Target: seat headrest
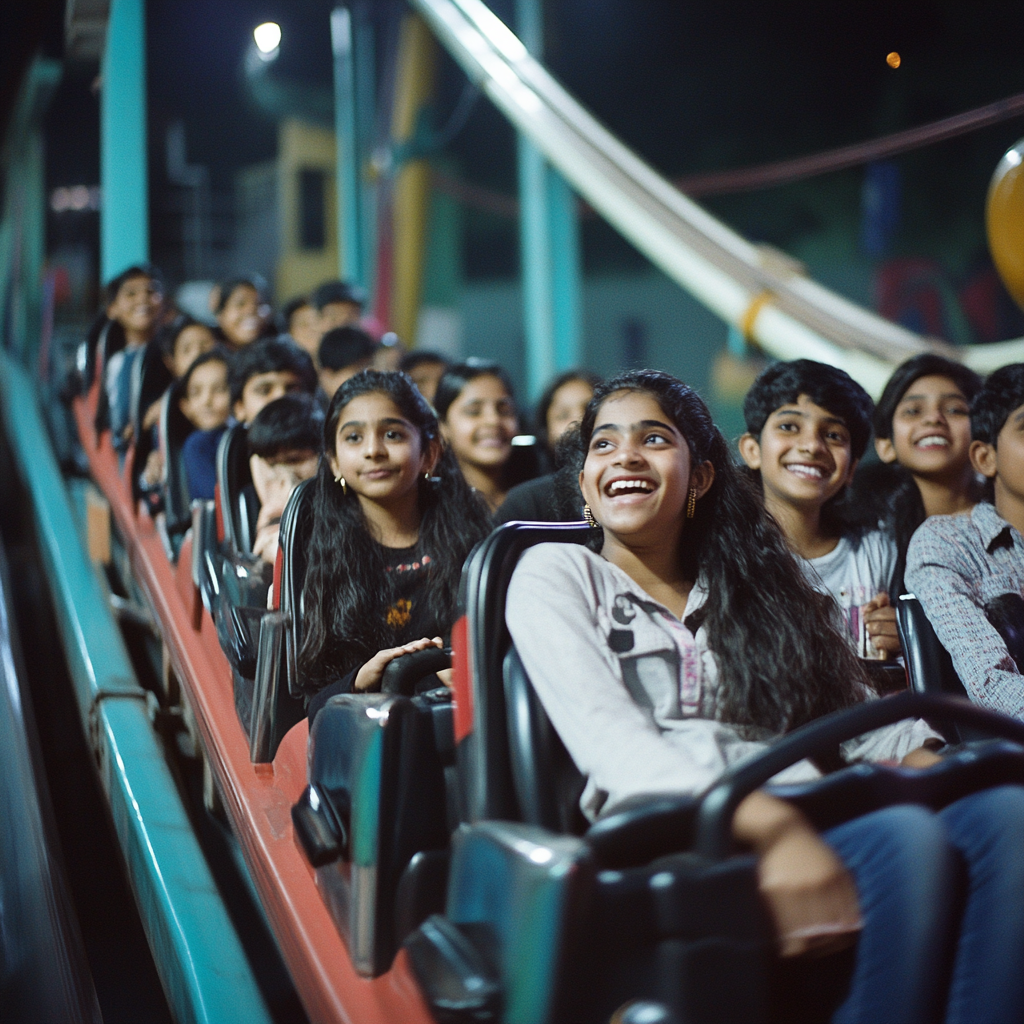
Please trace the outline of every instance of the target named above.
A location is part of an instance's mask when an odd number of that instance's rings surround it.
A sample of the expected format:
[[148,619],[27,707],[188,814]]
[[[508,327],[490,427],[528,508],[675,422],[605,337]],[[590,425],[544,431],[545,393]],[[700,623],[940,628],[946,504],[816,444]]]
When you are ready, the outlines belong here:
[[[592,533],[584,523],[536,523],[510,522],[496,529],[470,555],[463,572],[462,601],[468,624],[469,663],[473,666],[472,693],[473,719],[472,730],[463,742],[470,744],[471,753],[463,761],[472,777],[461,780],[467,799],[466,811],[470,821],[485,819],[522,820],[515,782],[504,687],[504,661],[512,642],[505,623],[505,602],[508,585],[521,553],[538,543],[551,542],[584,543]],[[520,763],[532,756],[523,750],[515,756]]]
[[217,474],[226,543],[237,551],[247,554],[251,549],[250,527],[254,525],[256,516],[252,514],[252,495],[243,494],[246,488],[252,486],[246,426],[239,424],[228,429],[221,438],[217,454]]

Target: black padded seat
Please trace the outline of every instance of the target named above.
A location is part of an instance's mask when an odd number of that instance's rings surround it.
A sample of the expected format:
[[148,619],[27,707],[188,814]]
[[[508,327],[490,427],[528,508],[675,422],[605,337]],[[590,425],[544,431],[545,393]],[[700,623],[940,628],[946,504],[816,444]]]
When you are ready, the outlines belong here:
[[[897,605],[897,623],[911,687],[915,692],[925,694],[947,694],[969,701],[969,695],[954,667],[950,655],[938,638],[931,623],[915,594],[900,595]],[[1019,594],[1011,593],[997,596],[985,606],[986,616],[1003,638],[1011,655],[1020,667],[1024,662],[1024,601]],[[951,743],[985,739],[989,734],[983,730],[946,721],[937,721],[932,723]]]
[[[143,429],[143,422],[150,407],[161,399],[173,382],[173,377],[164,360],[162,350],[155,342],[150,342],[139,359],[133,363],[130,385],[130,412],[133,435],[133,464],[131,476],[134,501],[141,497],[140,476],[145,467],[149,454],[154,450],[153,431]],[[156,432],[159,446],[159,427]]]
[[243,555],[251,555],[260,507],[251,476],[248,445],[245,426],[239,424],[228,429],[221,438],[217,452],[216,473],[224,540],[229,549]]
[[91,324],[85,337],[79,344],[76,350],[75,361],[75,371],[78,379],[77,384],[80,393],[84,395],[89,391],[95,381],[99,348],[101,339],[109,321],[104,313],[99,314]]
[[94,356],[93,373],[98,382],[98,400],[96,410],[95,426],[98,433],[110,428],[110,414],[106,384],[107,363],[114,354],[125,347],[125,338],[123,329],[117,322],[108,320],[103,326],[98,336]]
[[195,428],[180,409],[181,383],[175,383],[164,393],[158,425],[158,441],[164,457],[164,504],[167,532],[173,538],[184,533],[191,524],[191,501],[188,479],[183,454],[184,442]]
[[453,762],[451,693],[444,687],[411,697],[388,693],[334,695],[315,716],[309,742],[309,786],[292,812],[296,834],[317,874],[318,885],[359,973],[374,977],[389,969],[402,940],[427,917],[444,909],[451,827],[445,768]]
[[[509,523],[497,530],[472,553],[463,575],[464,622],[453,633],[457,656],[472,668],[468,694],[457,670],[457,699],[471,710],[459,726],[459,770],[468,821],[454,837],[446,913],[432,917],[405,941],[414,970],[436,1015],[458,1003],[463,1012],[443,1019],[480,1020],[494,1006],[515,1007],[515,1019],[543,1021],[606,1021],[628,1002],[643,999],[667,1021],[754,1020],[768,1016],[768,970],[774,958],[772,931],[757,889],[756,860],[733,850],[730,821],[737,803],[789,765],[891,721],[931,714],[1023,742],[1024,725],[957,699],[907,693],[865,703],[794,730],[759,756],[734,765],[705,796],[636,800],[575,836],[571,800],[578,799],[578,778],[534,695],[505,627],[505,593],[520,553],[537,542],[585,540],[588,532],[579,525]],[[982,750],[971,749],[922,774],[871,765],[852,766],[818,783],[779,791],[824,828],[891,803],[916,802],[937,808],[977,788],[1024,779],[1024,750],[995,740]],[[807,1019],[828,1019],[844,989],[839,983]]]
[[[473,687],[474,727],[458,751],[466,821],[493,819],[520,821],[555,829],[559,823],[578,822],[578,810],[561,802],[579,794],[579,775],[545,714],[517,658],[505,663],[513,644],[505,622],[505,600],[509,581],[520,556],[531,546],[546,542],[586,543],[592,532],[584,523],[533,524],[511,522],[500,527],[473,550],[464,568],[462,589],[470,643],[469,661],[474,667]],[[513,758],[509,738],[514,736],[520,748]]]
[[313,527],[313,510],[316,482],[315,478],[299,483],[289,500],[282,516],[280,532],[280,547],[282,554],[280,593],[277,597],[279,608],[288,617],[286,662],[289,692],[297,698],[303,695],[298,676],[298,657],[304,637],[303,624],[304,611],[303,596],[308,559],[308,550]]

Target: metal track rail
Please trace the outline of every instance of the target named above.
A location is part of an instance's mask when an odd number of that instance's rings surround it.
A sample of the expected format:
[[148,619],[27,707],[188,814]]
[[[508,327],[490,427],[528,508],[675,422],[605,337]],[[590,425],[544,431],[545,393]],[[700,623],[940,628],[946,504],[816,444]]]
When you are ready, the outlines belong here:
[[147,714],[146,695],[136,681],[127,652],[93,568],[84,551],[67,490],[56,463],[36,401],[34,382],[16,361],[0,351],[0,403],[5,431],[31,500],[41,554],[82,719],[99,766],[99,771],[144,927],[173,1015],[178,1022],[269,1022],[271,1018],[207,864]]

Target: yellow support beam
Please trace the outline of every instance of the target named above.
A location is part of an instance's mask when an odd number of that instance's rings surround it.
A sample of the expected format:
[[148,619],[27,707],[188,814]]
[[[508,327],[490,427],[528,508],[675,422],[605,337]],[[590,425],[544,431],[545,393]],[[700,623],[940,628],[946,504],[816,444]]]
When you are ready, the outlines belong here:
[[[421,296],[430,196],[430,167],[425,159],[413,159],[403,164],[396,173],[392,212],[393,252],[393,277],[390,314],[391,326],[406,345],[414,344]],[[413,139],[421,112],[432,98],[436,71],[436,44],[424,21],[417,14],[404,17],[400,32],[394,102],[392,114],[392,141],[398,149]]]

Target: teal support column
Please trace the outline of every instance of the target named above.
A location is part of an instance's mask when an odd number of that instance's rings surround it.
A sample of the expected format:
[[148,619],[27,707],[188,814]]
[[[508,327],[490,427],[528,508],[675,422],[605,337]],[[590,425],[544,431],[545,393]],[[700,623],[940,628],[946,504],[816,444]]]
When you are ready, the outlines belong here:
[[0,345],[18,354],[27,363],[39,345],[42,319],[42,274],[45,255],[45,176],[42,121],[51,98],[60,80],[62,69],[58,62],[36,57],[26,73],[7,124],[0,152],[0,166],[5,172],[0,178],[3,195],[0,206],[0,279],[5,284],[0,291]]
[[578,209],[576,197],[563,177],[549,164],[546,168],[552,283],[552,316],[556,369],[560,371],[581,365],[583,360],[582,343],[582,261],[580,243]]
[[[356,150],[358,161],[356,171],[360,200],[361,282],[372,295],[374,288],[374,270],[376,263],[377,187],[363,171],[372,146],[376,127],[376,48],[371,6],[363,1],[353,7],[353,55],[354,67]],[[373,308],[371,300],[367,308]]]
[[[582,275],[576,198],[565,181],[522,134],[518,140],[521,264],[526,352],[527,388],[530,399],[536,399],[555,372],[580,364],[582,354],[581,337]],[[543,17],[541,0],[516,0],[517,34],[530,53],[541,60],[543,53]]]
[[149,251],[145,39],[145,0],[112,0],[102,67],[101,124],[101,263],[102,281],[107,281],[131,264],[148,261]]
[[333,58],[335,109],[336,165],[339,268],[341,278],[361,285],[365,284],[361,230],[361,198],[357,133],[356,88],[352,17],[348,7],[338,7],[331,12],[331,35]]

